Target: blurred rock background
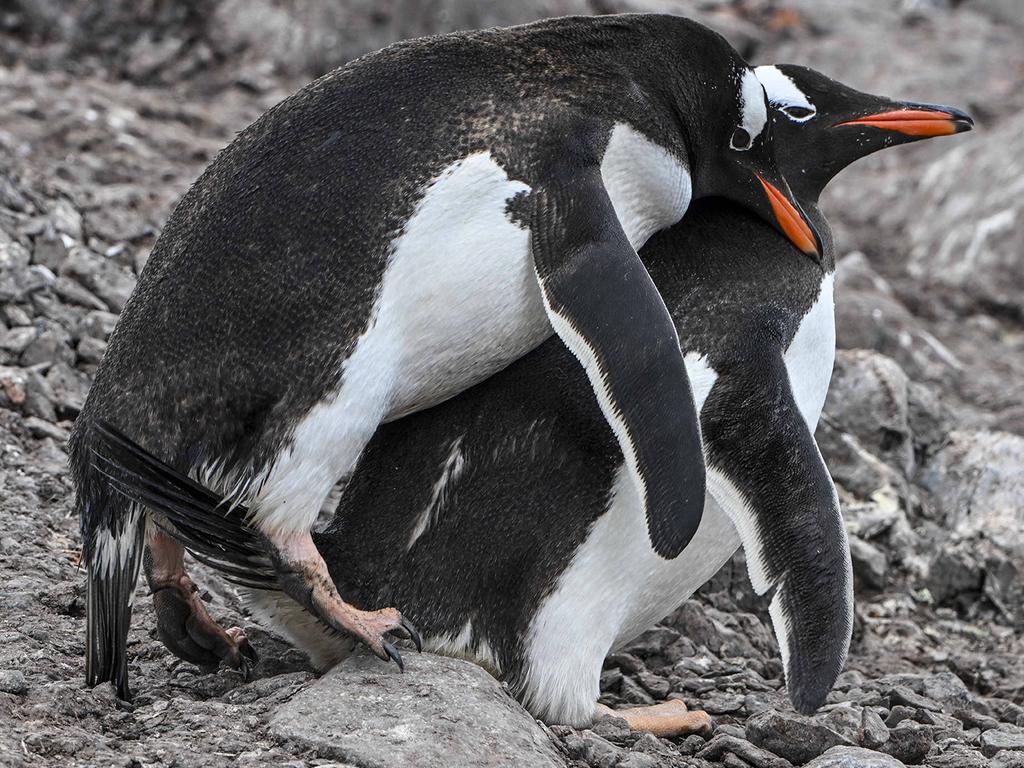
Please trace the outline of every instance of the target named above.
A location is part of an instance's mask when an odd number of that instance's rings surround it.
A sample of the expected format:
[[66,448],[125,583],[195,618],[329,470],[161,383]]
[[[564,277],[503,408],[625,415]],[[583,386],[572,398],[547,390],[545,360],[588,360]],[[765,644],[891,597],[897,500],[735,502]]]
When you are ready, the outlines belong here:
[[[0,764],[220,765],[230,755],[240,764],[316,764],[346,757],[269,719],[280,702],[317,684],[296,652],[249,625],[264,660],[256,683],[176,665],[155,638],[149,601],[140,599],[132,638],[138,699],[128,710],[107,691],[82,692],[83,596],[63,444],[113,327],[166,217],[181,194],[236,132],[304,82],[354,57],[404,37],[567,14],[631,11],[682,13],[720,30],[752,63],[793,62],[816,67],[862,90],[965,108],[978,120],[974,133],[869,157],[840,177],[824,197],[842,255],[837,274],[838,358],[818,440],[840,490],[853,550],[859,605],[852,658],[828,709],[811,719],[795,716],[785,701],[777,652],[763,606],[750,592],[741,555],[663,624],[608,660],[603,681],[604,701],[646,703],[674,696],[714,713],[721,725],[713,740],[637,738],[608,723],[589,732],[555,727],[548,734],[567,764],[599,766],[693,766],[1024,765],[1024,437],[1024,9],[1018,0],[531,0],[511,3],[452,0],[4,0],[0,5],[0,688]],[[212,576],[205,578],[215,615],[246,624],[232,591]]]

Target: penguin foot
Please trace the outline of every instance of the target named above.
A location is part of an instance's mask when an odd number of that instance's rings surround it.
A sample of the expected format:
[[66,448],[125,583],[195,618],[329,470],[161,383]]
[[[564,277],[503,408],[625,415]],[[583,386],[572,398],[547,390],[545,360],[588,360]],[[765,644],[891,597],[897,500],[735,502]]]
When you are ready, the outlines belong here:
[[385,608],[374,611],[361,610],[345,602],[338,593],[324,561],[307,532],[278,543],[268,536],[272,549],[271,556],[278,573],[278,582],[283,590],[325,625],[341,633],[355,638],[364,644],[379,658],[386,662],[394,661],[403,672],[404,664],[400,653],[389,640],[388,636],[411,640],[418,651],[422,651],[422,639],[415,627],[394,608]]
[[251,680],[258,657],[240,628],[223,629],[208,613],[197,588],[186,572],[184,562],[184,549],[178,542],[162,531],[156,531],[149,534],[144,561],[144,568],[156,611],[159,637],[165,646],[177,657],[205,669],[214,670],[222,663],[241,672],[246,681]]
[[251,680],[258,657],[240,628],[234,627],[225,630],[211,618],[202,601],[196,586],[187,575],[182,574],[176,580],[150,584],[157,616],[159,638],[175,656],[206,669],[215,670],[222,663],[241,672],[246,681]]
[[668,700],[652,706],[615,710],[601,704],[596,705],[594,721],[610,717],[624,718],[632,731],[647,732],[659,737],[670,738],[693,734],[709,737],[714,729],[714,720],[705,711],[688,711],[685,703],[679,700]]

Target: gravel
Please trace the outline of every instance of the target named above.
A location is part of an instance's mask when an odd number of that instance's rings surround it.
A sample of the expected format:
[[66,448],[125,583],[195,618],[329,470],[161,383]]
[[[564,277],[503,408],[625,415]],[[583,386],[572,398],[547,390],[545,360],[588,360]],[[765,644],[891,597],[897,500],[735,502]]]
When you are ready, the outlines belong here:
[[323,68],[404,35],[606,8],[650,10],[694,5],[675,2],[555,0],[496,6],[445,0],[413,14],[409,2],[274,3],[215,0],[205,4],[67,3],[20,0],[0,26],[0,766],[77,765],[553,765],[607,767],[850,768],[1024,766],[1024,519],[1024,326],[1020,237],[1020,143],[1024,96],[1008,73],[1024,66],[1013,2],[978,0],[963,3],[842,0],[824,9],[815,0],[700,4],[700,17],[724,31],[755,61],[795,61],[831,71],[857,87],[925,101],[945,101],[974,110],[980,127],[954,147],[940,141],[867,160],[843,176],[824,198],[842,253],[836,278],[839,357],[817,438],[839,490],[851,542],[857,589],[856,626],[848,665],[822,711],[806,718],[791,711],[765,605],[750,589],[742,553],[663,622],[605,660],[600,701],[611,706],[648,704],[675,697],[715,715],[715,734],[671,740],[633,733],[615,718],[583,730],[537,724],[494,679],[464,662],[407,654],[408,672],[400,676],[372,659],[359,658],[318,680],[301,655],[253,623],[229,585],[195,565],[215,618],[242,627],[261,655],[255,681],[228,671],[212,674],[173,659],[157,640],[151,601],[139,590],[129,648],[136,699],[119,703],[109,686],[83,689],[84,597],[64,444],[117,319],[165,219],[180,195],[233,134]]

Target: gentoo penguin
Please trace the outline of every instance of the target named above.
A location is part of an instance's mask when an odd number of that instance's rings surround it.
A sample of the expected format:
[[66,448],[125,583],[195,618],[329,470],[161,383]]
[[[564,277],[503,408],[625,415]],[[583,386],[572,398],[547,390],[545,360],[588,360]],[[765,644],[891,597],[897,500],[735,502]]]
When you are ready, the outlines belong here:
[[[340,501],[331,527],[313,536],[340,591],[366,609],[398,602],[423,631],[427,648],[470,657],[500,675],[534,715],[548,722],[584,726],[603,713],[597,704],[602,659],[671,611],[716,572],[742,542],[756,592],[769,596],[792,704],[806,714],[822,704],[845,660],[852,627],[852,580],[849,550],[835,490],[813,437],[832,369],[835,336],[832,297],[834,246],[816,201],[825,184],[846,165],[885,146],[971,129],[971,118],[954,108],[897,102],[859,92],[803,67],[783,65],[757,68],[772,103],[781,166],[824,240],[821,263],[794,257],[793,245],[742,207],[720,198],[695,202],[681,223],[653,237],[640,253],[674,320],[700,414],[709,490],[697,534],[676,558],[662,558],[649,539],[641,497],[618,444],[582,371],[566,363],[569,352],[553,339],[483,383],[444,403],[384,426],[370,442]],[[222,498],[153,457],[115,430],[104,426],[98,464],[118,477],[121,492],[166,514],[190,549],[246,587],[253,608],[326,667],[349,650],[281,593],[271,551],[242,508],[214,517]],[[620,711],[634,727],[666,734],[705,728],[709,719],[671,702],[651,710]]]
[[509,364],[555,332],[572,353],[563,363],[583,367],[642,495],[653,546],[665,557],[681,552],[700,522],[704,474],[695,411],[668,405],[693,401],[671,318],[635,251],[655,232],[680,220],[692,198],[721,194],[759,213],[795,243],[791,258],[817,257],[817,241],[776,168],[764,92],[752,71],[722,37],[692,22],[666,15],[557,19],[514,28],[455,34],[401,43],[333,71],[270,110],[223,151],[186,194],[167,224],[114,334],[72,436],[71,451],[88,573],[87,681],[111,680],[126,697],[125,638],[143,543],[149,543],[145,569],[160,610],[179,624],[171,643],[187,659],[206,652],[242,666],[248,650],[243,638],[216,627],[196,599],[177,544],[147,523],[149,513],[110,491],[109,480],[90,463],[98,422],[105,419],[170,464],[245,507],[272,548],[284,591],[326,624],[359,639],[384,660],[398,655],[384,634],[411,632],[393,607],[365,613],[342,601],[308,532],[334,483],[349,474],[378,425],[444,400]]

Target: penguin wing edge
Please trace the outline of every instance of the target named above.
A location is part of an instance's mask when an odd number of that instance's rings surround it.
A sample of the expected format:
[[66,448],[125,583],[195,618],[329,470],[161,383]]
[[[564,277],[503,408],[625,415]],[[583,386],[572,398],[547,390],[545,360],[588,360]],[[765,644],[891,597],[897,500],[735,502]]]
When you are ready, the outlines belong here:
[[583,365],[603,413],[613,431],[644,502],[649,535],[655,552],[668,559],[679,555],[697,531],[704,508],[705,472],[699,425],[692,392],[674,324],[657,289],[624,232],[596,168],[587,168],[533,188],[530,221],[532,254],[548,317],[557,335]]
[[704,405],[702,416],[709,466],[709,490],[735,524],[745,551],[750,579],[758,595],[773,593],[769,611],[782,656],[790,699],[797,710],[807,715],[822,706],[846,660],[853,628],[853,594],[850,550],[836,491],[811,431],[797,407],[781,355],[769,363],[768,369],[719,378]]

